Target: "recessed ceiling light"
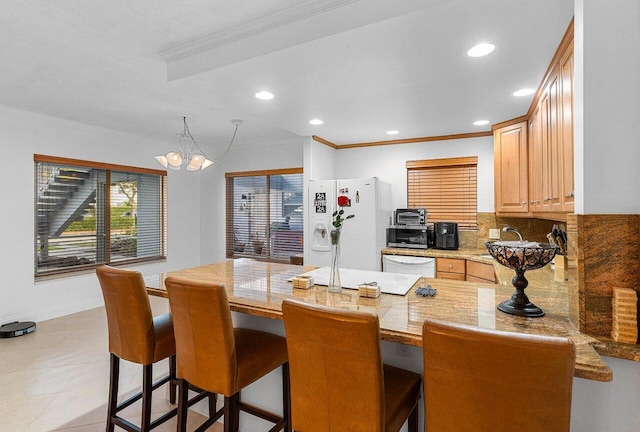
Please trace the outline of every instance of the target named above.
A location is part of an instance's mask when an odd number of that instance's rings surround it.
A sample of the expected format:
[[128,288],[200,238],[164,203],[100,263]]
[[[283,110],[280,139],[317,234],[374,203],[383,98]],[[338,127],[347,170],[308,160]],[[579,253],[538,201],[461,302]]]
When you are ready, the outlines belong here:
[[529,88],[524,88],[514,92],[513,95],[518,97],[527,96],[532,94],[535,93],[535,89]]
[[309,121],[310,124],[315,125],[320,125],[324,123],[323,120],[319,119],[313,119]]
[[471,48],[467,51],[467,55],[471,57],[480,57],[485,56],[489,54],[494,51],[495,45],[488,43],[480,43]]
[[262,100],[270,100],[274,98],[274,95],[271,93],[267,91],[261,91],[256,93],[255,92],[255,97]]
[[386,131],[386,134],[391,135],[395,135],[399,134],[400,131],[396,130],[390,130]]
[[481,126],[489,124],[489,120],[477,120],[479,121],[475,121],[473,124],[477,126]]

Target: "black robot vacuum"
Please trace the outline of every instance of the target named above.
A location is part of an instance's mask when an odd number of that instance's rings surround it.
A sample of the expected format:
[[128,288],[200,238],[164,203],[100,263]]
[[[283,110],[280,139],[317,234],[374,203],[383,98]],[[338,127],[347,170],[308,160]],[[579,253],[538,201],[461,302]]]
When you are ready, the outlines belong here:
[[0,338],[8,338],[20,336],[30,333],[34,332],[36,329],[36,323],[27,321],[28,322],[19,322],[15,322],[9,323],[0,326]]

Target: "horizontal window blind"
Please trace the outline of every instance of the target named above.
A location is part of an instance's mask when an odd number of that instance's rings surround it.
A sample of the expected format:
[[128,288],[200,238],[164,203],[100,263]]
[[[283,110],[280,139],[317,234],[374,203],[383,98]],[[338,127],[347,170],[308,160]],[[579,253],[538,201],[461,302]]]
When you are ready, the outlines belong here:
[[457,222],[460,229],[477,229],[477,157],[466,157],[407,162],[407,183],[408,207],[423,207],[428,210],[428,222]]
[[227,234],[226,249],[228,258],[247,257],[278,262],[289,262],[291,256],[302,253],[303,221],[303,207],[302,203],[303,185],[302,169],[292,169],[242,173],[227,173],[226,194]]
[[35,155],[35,186],[34,199],[35,221],[34,239],[35,247],[35,276],[38,277],[93,268],[101,264],[113,264],[162,259],[166,258],[166,176],[162,171],[133,168],[129,171],[123,171],[126,167],[45,156]]

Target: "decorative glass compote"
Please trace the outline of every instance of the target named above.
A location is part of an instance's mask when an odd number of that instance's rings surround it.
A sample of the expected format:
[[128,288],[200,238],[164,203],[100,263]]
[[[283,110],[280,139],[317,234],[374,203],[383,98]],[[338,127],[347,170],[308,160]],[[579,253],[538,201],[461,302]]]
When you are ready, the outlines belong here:
[[544,311],[529,301],[524,291],[528,285],[528,281],[524,276],[525,271],[542,268],[552,260],[559,251],[559,247],[551,244],[525,241],[493,241],[484,243],[491,256],[501,264],[511,269],[515,270],[516,274],[511,281],[516,290],[510,299],[499,304],[498,309],[503,312],[514,315],[528,317],[544,317]]

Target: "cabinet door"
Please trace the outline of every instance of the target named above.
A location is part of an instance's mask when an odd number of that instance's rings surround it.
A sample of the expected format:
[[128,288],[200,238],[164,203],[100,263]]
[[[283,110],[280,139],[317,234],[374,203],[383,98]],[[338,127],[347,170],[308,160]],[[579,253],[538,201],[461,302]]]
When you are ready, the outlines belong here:
[[574,212],[574,155],[573,132],[573,51],[573,44],[570,44],[570,48],[561,59],[560,65],[561,87],[561,110],[562,114],[561,119],[561,157],[562,161],[561,168],[562,178],[561,191],[562,211],[570,212]]
[[493,264],[486,264],[468,260],[466,264],[466,280],[476,282],[490,282],[495,283],[495,270]]
[[561,150],[561,104],[560,81],[558,75],[550,78],[549,91],[549,118],[548,131],[549,135],[548,140],[548,193],[549,211],[554,212],[558,212],[562,211],[561,189]]
[[547,213],[550,209],[550,187],[549,183],[550,179],[549,170],[549,96],[548,88],[542,95],[539,103],[540,117],[541,158],[539,162],[541,166],[541,177],[540,181],[541,185],[541,203],[538,209]]
[[509,213],[525,213],[529,212],[528,203],[528,166],[527,143],[527,121],[495,129],[494,134],[494,158],[495,180],[495,206],[496,212]]
[[542,210],[543,190],[543,186],[542,182],[543,176],[542,124],[541,117],[540,105],[538,105],[531,116],[530,125],[529,158],[529,195],[530,199],[529,204],[530,211],[536,212]]

